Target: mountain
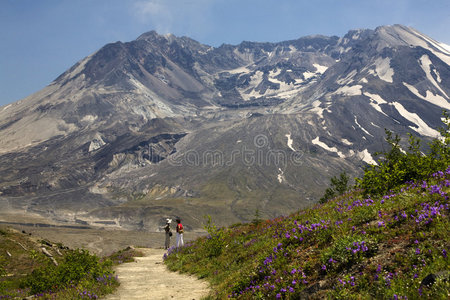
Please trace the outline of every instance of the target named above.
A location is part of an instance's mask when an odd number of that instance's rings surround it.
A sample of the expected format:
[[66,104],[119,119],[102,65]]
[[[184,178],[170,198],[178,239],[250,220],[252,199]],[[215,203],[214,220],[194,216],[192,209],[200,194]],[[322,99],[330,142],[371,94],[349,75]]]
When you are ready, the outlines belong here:
[[203,215],[210,214],[219,225],[252,220],[256,212],[267,218],[288,213],[317,202],[331,177],[345,170],[352,175],[360,174],[364,164],[375,162],[370,153],[383,149],[384,128],[404,136],[407,132],[427,140],[438,136],[442,111],[450,109],[450,47],[438,42],[410,27],[395,25],[378,27],[374,30],[351,30],[343,37],[309,36],[277,43],[242,42],[238,45],[207,46],[188,38],[149,32],[128,43],[112,43],[80,61],[41,91],[15,103],[0,108],[0,200],[2,207],[38,213],[59,221],[87,223],[93,225],[157,230],[167,216],[180,215],[189,229],[200,226]]

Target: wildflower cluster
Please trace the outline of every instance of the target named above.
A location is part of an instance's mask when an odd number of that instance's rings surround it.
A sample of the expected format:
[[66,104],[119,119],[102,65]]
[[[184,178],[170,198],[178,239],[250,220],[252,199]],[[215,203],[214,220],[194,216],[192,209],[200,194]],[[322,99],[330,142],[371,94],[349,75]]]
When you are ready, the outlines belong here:
[[96,299],[100,298],[94,293],[91,293],[91,292],[87,290],[84,290],[80,292],[79,291],[78,295],[80,299]]
[[368,251],[369,249],[366,245],[365,241],[360,241],[362,242],[355,242],[353,243],[353,247],[346,247],[346,249],[354,254],[355,254],[361,251],[362,252]]
[[254,224],[246,224],[222,231],[222,252],[216,256],[208,256],[208,238],[201,239],[182,249],[169,249],[165,261],[169,268],[193,272],[210,280],[217,298],[258,299],[290,299],[307,298],[313,293],[332,298],[378,298],[397,299],[418,298],[420,294],[430,298],[438,298],[448,294],[444,284],[437,283],[436,288],[428,289],[421,287],[421,281],[431,272],[446,270],[450,267],[450,261],[447,255],[449,245],[449,201],[448,197],[450,172],[450,167],[444,171],[438,172],[425,181],[410,182],[380,196],[367,196],[358,191],[349,192],[337,198],[287,217],[283,217]]

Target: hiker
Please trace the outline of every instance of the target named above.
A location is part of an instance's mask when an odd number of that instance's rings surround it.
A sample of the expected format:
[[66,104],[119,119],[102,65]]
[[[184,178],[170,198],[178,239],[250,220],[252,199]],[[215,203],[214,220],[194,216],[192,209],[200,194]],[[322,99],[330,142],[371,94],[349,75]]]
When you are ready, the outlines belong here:
[[176,230],[177,234],[176,241],[176,247],[178,248],[183,246],[184,245],[183,236],[184,228],[183,230],[183,225],[181,223],[180,217],[176,219],[177,225]]
[[172,231],[171,230],[170,225],[172,221],[171,219],[166,219],[166,224],[164,228],[165,232],[165,249],[169,249],[170,247],[170,239],[172,235]]

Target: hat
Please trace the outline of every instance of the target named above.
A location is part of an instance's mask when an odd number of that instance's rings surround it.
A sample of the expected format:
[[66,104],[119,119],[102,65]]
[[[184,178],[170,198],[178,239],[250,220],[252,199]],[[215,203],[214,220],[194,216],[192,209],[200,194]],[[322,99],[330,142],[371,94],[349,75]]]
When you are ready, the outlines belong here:
[[166,223],[170,224],[172,221],[171,219],[166,219]]

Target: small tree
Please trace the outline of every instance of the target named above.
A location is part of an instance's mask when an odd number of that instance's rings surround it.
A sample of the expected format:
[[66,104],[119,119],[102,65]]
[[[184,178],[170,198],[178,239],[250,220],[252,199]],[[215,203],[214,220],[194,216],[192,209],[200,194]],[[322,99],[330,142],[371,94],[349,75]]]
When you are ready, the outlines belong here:
[[346,173],[345,171],[340,173],[339,177],[333,176],[330,181],[330,187],[325,190],[325,192],[324,196],[320,199],[320,203],[324,203],[333,198],[339,195],[343,194],[349,189],[348,185],[349,181],[349,177]]
[[207,237],[206,242],[208,245],[209,252],[208,255],[210,257],[216,257],[220,255],[225,245],[224,242],[225,237],[225,233],[223,228],[217,228],[215,224],[212,221],[212,219],[210,215],[205,215],[206,224],[204,225],[204,229],[208,232],[209,236]]
[[259,209],[256,209],[255,212],[254,219],[252,221],[253,224],[257,225],[257,224],[261,223],[261,219]]

